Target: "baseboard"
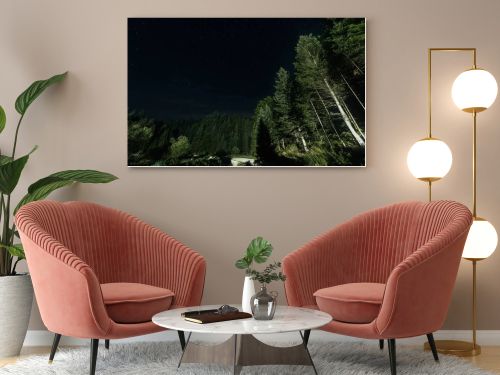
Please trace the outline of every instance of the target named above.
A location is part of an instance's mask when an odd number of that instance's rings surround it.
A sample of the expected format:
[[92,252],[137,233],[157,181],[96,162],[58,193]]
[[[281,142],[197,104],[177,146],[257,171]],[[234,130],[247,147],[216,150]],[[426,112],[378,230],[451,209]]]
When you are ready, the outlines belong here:
[[[45,330],[29,330],[24,342],[24,346],[50,346],[53,339],[53,334]],[[173,331],[166,331],[164,332],[113,341],[121,343],[164,341],[178,341],[177,334]],[[355,342],[357,341],[374,343],[373,340],[364,340],[330,333],[322,331],[313,331],[311,334],[311,340],[326,341]],[[434,334],[435,340],[460,340],[471,341],[471,331],[467,330],[441,330]],[[477,334],[478,343],[482,345],[500,345],[500,330],[479,330]],[[299,340],[298,333],[283,333],[272,335],[258,335],[262,341],[285,342],[290,342]],[[87,345],[89,340],[68,337],[61,338],[61,345],[74,346]],[[227,335],[205,335],[198,334],[195,339],[206,341],[215,341],[224,340]],[[401,340],[403,344],[423,344],[426,340],[425,336]]]

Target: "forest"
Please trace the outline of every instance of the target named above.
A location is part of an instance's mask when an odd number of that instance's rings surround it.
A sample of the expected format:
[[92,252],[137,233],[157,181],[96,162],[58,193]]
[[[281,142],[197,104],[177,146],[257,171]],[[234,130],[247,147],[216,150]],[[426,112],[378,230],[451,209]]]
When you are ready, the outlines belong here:
[[214,112],[201,118],[169,119],[152,118],[139,110],[129,108],[128,121],[128,166],[365,166],[365,19],[326,19],[322,33],[301,35],[296,43],[292,70],[278,67],[274,80],[273,91],[256,103],[253,115]]

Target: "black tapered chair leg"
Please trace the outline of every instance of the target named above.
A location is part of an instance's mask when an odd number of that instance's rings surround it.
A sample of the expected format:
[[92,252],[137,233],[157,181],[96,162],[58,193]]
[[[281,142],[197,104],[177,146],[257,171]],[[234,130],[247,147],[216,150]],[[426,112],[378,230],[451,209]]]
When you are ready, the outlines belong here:
[[51,349],[51,351],[49,357],[49,364],[51,364],[52,363],[56,352],[60,341],[61,335],[56,333],[54,336],[53,343]]
[[109,350],[110,342],[109,338],[108,340],[107,338],[105,341],[105,349]]
[[379,346],[380,350],[383,350],[384,346],[384,340],[379,340]]
[[430,347],[435,361],[438,362],[439,360],[439,358],[435,342],[432,333],[428,333],[427,336],[428,342]]
[[396,370],[396,350],[395,339],[389,339],[388,342],[389,355],[390,359],[390,363],[391,375],[396,375],[397,371]]
[[99,339],[91,339],[90,367],[90,371],[89,374],[91,375],[95,375],[96,365],[97,355],[98,351]]
[[304,331],[303,341],[306,347],[308,344],[308,343],[311,331],[310,329]]
[[181,331],[179,330],[177,331],[181,347],[182,350],[184,350],[186,345],[184,331]]

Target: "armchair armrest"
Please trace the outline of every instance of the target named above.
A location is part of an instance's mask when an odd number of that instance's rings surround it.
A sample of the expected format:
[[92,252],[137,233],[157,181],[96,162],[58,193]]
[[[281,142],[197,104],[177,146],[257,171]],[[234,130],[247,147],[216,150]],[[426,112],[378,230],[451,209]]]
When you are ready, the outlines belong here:
[[203,257],[193,250],[156,228],[139,220],[134,218],[130,223],[128,230],[132,232],[130,245],[134,250],[138,269],[134,271],[139,274],[133,276],[139,278],[139,282],[169,289],[175,293],[174,306],[193,306],[201,304],[205,279],[206,263]]
[[[31,276],[36,287],[35,292],[36,298],[43,321],[50,331],[64,335],[83,338],[94,338],[104,336],[110,328],[112,323],[105,309],[99,282],[96,276],[89,266],[62,245],[40,230],[28,225],[28,228],[19,229],[20,236],[24,247]],[[32,233],[28,235],[22,230],[27,230]]]
[[376,327],[381,336],[393,338],[417,336],[430,333],[440,329],[446,317],[461,258],[462,253],[469,229],[468,225],[462,232],[451,241],[447,233],[442,233],[422,246],[397,266],[389,276],[381,309],[376,321]]

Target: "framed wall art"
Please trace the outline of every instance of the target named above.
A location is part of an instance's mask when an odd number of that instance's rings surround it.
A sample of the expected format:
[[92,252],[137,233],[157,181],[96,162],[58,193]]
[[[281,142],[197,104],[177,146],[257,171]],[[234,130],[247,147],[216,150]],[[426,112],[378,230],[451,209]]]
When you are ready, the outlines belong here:
[[128,18],[128,166],[201,167],[273,167],[364,166],[366,138],[365,111],[365,18]]

